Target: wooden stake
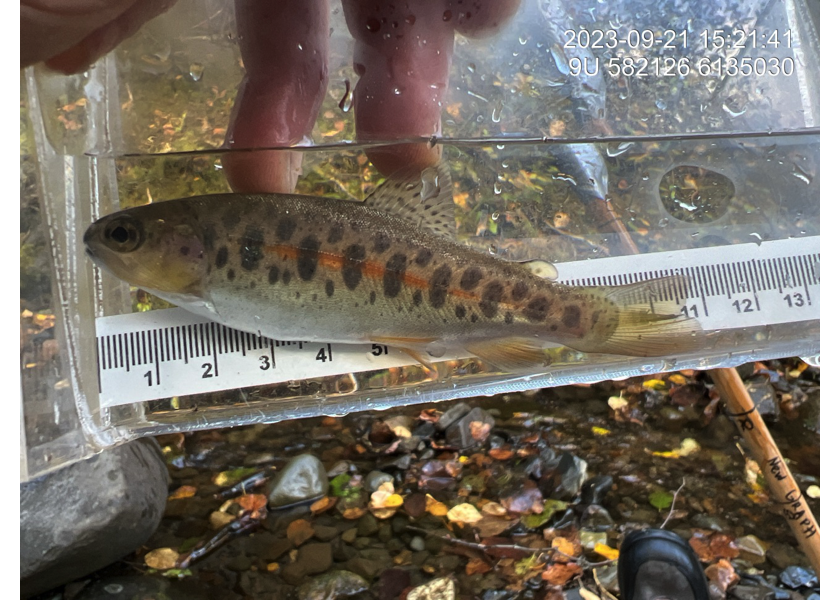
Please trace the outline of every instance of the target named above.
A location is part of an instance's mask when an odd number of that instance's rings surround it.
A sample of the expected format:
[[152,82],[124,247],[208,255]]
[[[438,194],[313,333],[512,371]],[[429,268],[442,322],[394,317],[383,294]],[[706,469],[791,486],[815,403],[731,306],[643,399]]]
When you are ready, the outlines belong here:
[[742,435],[753,456],[760,464],[770,491],[779,503],[783,504],[783,513],[787,520],[802,549],[819,576],[820,572],[820,528],[771,435],[736,370],[731,368],[709,370],[710,374],[731,415],[735,420]]

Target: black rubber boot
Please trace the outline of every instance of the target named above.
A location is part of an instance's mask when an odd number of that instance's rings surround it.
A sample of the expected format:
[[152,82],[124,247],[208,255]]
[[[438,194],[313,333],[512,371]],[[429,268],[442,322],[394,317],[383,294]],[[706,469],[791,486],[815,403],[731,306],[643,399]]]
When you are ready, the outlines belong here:
[[694,551],[683,539],[671,532],[658,529],[650,529],[631,533],[626,537],[621,546],[618,567],[618,581],[622,600],[710,600],[705,574]]

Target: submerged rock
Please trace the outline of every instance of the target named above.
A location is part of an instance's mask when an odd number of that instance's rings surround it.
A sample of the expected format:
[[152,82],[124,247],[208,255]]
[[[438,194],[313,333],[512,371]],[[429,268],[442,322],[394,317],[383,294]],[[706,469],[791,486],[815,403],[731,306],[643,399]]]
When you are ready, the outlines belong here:
[[337,600],[359,594],[367,590],[369,586],[366,580],[354,573],[344,570],[339,570],[316,577],[299,588],[298,596],[299,600]]
[[328,490],[328,481],[326,471],[320,460],[310,454],[303,454],[295,457],[270,481],[268,494],[269,498],[269,505],[273,508],[278,508],[317,498],[326,494]]

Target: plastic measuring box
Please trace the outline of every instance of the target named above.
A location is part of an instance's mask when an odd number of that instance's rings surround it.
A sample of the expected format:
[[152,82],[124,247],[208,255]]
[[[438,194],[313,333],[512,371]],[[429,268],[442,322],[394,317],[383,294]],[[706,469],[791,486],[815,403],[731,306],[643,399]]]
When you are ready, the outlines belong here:
[[[223,156],[256,149],[225,137],[245,72],[240,48],[256,3],[210,0],[182,0],[83,73],[66,77],[36,66],[25,71],[26,138],[32,141],[40,199],[23,198],[22,233],[22,478],[34,476],[136,436],[392,407],[397,405],[632,376],[679,369],[724,367],[769,357],[819,356],[819,16],[799,0],[765,0],[716,6],[705,2],[602,2],[527,0],[484,30],[469,28],[470,10],[444,1],[437,16],[428,2],[408,3],[399,10],[346,15],[340,2],[324,5],[326,62],[326,94],[311,132],[291,145],[302,163],[296,193],[361,200],[382,179],[365,154],[379,143],[409,142],[439,146],[452,175],[459,241],[511,260],[545,259],[556,264],[560,282],[575,285],[616,285],[681,273],[686,284],[664,291],[687,316],[699,319],[709,343],[700,352],[657,358],[631,358],[556,350],[553,365],[525,373],[508,374],[465,354],[437,358],[437,379],[399,351],[380,345],[344,345],[265,339],[204,321],[96,270],[84,254],[82,236],[92,220],[121,208],[186,196],[229,191]],[[356,140],[357,82],[365,72],[364,53],[393,36],[423,46],[425,31],[451,30],[449,74],[440,81],[440,125],[433,136]],[[431,29],[420,28],[431,16],[441,21]],[[396,84],[389,94],[415,93]],[[413,68],[393,59],[390,69]],[[414,81],[407,71],[393,81]]]

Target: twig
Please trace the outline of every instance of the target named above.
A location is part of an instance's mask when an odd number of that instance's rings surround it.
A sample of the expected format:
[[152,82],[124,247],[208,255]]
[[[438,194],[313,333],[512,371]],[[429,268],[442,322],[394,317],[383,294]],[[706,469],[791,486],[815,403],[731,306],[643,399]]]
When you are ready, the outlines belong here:
[[256,527],[260,524],[264,515],[264,511],[255,511],[262,513],[262,516],[255,518],[252,512],[247,512],[241,517],[227,524],[208,540],[195,547],[192,551],[182,556],[178,561],[176,567],[180,569],[187,568],[198,559],[208,554],[222,545],[236,535],[247,532]]
[[674,512],[675,505],[677,497],[680,492],[685,486],[685,478],[683,478],[681,484],[674,494],[669,512],[662,524],[660,525],[660,529],[664,529],[665,526],[672,516]]
[[593,563],[582,557],[578,558],[567,554],[553,547],[543,548],[533,548],[512,544],[508,544],[490,545],[478,542],[471,542],[447,535],[442,535],[423,529],[412,526],[407,526],[406,530],[422,534],[440,539],[450,543],[479,550],[491,556],[495,553],[504,552],[520,552],[532,555],[542,553],[553,553],[561,556],[569,562],[577,564],[583,569],[593,568],[608,565],[616,561],[618,559],[612,559]]
[[266,482],[270,476],[275,471],[274,467],[270,467],[252,475],[246,478],[232,486],[224,489],[214,496],[215,499],[224,500],[236,497],[245,494]]

